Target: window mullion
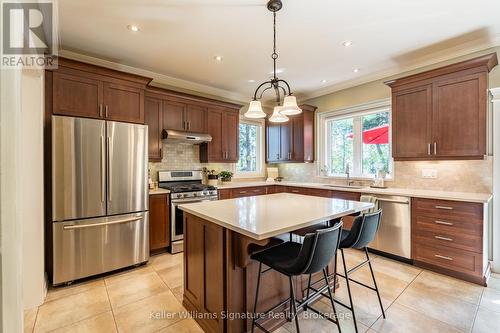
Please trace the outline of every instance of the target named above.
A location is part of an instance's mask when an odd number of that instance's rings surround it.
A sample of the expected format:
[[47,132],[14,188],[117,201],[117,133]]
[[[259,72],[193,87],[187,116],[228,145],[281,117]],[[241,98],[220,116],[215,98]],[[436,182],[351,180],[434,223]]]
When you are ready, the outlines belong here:
[[362,173],[362,120],[361,122],[362,117],[355,117],[353,121],[353,133],[354,131],[353,140],[354,140],[353,145],[353,159],[352,174],[359,177]]

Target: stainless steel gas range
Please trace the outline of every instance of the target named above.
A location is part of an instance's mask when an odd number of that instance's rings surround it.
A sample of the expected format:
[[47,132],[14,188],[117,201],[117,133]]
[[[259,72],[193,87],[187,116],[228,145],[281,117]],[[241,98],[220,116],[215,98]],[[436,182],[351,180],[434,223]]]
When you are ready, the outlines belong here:
[[178,205],[185,203],[192,203],[206,201],[212,201],[218,199],[217,189],[215,187],[202,184],[202,171],[158,171],[159,187],[170,190],[171,214],[171,253],[183,252],[183,211],[178,209]]

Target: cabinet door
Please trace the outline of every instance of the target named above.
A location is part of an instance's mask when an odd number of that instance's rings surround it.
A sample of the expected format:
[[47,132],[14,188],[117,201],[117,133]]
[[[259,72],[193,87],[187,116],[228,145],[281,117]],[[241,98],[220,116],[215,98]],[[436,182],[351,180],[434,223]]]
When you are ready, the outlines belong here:
[[393,156],[395,159],[416,158],[432,158],[430,147],[431,142],[432,110],[432,89],[430,85],[426,85],[420,87],[394,92],[392,97],[393,101],[393,111],[392,116],[393,130]]
[[239,113],[235,112],[225,112],[225,119],[223,129],[223,134],[225,146],[225,162],[232,162],[236,163],[239,159]]
[[296,116],[290,117],[290,123],[291,133],[290,132],[292,148],[291,160],[297,162],[304,162],[304,113]]
[[144,90],[137,88],[119,84],[109,83],[104,83],[103,98],[104,98],[103,102],[105,107],[105,116],[108,120],[129,122],[134,123],[144,123]]
[[207,108],[199,106],[193,105],[187,105],[186,114],[186,130],[191,131],[189,132],[205,133],[207,132],[206,119]]
[[291,161],[292,159],[292,125],[291,121],[287,121],[289,122],[283,123],[280,126],[280,161]]
[[170,217],[169,200],[168,195],[160,194],[149,196],[149,218],[150,250],[154,250],[170,246]]
[[434,83],[433,90],[434,97],[433,114],[433,153],[439,157],[474,157],[486,155],[486,120],[487,104],[485,92],[487,88],[486,81],[486,73],[479,73],[438,82]]
[[207,113],[208,121],[208,132],[212,137],[212,141],[206,145],[208,145],[207,160],[213,162],[223,162],[224,160],[225,145],[223,141],[224,139],[224,112],[219,109],[208,109]]
[[185,116],[185,112],[187,108],[186,104],[168,101],[163,101],[163,129],[179,130],[182,131],[186,130]]
[[145,97],[145,124],[148,125],[148,141],[149,161],[161,161],[162,157],[162,140],[161,142],[162,136],[161,137],[162,127],[162,100],[150,97]]
[[273,123],[266,121],[266,158],[267,162],[276,162],[280,160],[280,124]]
[[304,118],[302,126],[303,130],[303,154],[304,162],[313,162],[315,158],[314,157],[314,139],[315,141],[314,134],[314,111],[308,111],[307,113],[305,110],[303,116]]
[[53,75],[53,113],[56,114],[80,117],[99,118],[103,117],[103,110],[101,109],[102,97],[102,82],[86,78],[54,72]]

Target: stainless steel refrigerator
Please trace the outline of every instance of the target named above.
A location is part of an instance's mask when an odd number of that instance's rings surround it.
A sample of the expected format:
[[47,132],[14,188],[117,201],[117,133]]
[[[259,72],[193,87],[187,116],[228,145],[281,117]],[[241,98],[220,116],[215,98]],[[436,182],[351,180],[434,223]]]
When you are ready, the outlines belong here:
[[59,284],[137,264],[147,261],[149,257],[148,186],[147,178],[148,148],[148,126],[100,120],[60,116],[52,116],[52,194],[53,284]]

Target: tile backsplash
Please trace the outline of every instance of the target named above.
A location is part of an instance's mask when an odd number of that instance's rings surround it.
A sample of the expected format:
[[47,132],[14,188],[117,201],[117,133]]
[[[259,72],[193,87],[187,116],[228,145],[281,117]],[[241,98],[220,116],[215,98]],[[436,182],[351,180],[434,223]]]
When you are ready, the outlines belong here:
[[160,170],[200,170],[204,167],[218,171],[225,170],[232,170],[233,165],[229,163],[201,163],[199,160],[199,145],[195,145],[188,143],[164,143],[162,149],[163,157],[161,162],[150,162],[149,167],[152,180],[157,182],[158,172]]
[[[388,186],[392,187],[449,191],[483,193],[492,193],[492,183],[493,165],[492,156],[484,160],[444,161],[406,161],[394,162],[394,179],[386,182]],[[307,181],[326,183],[338,183],[343,181],[317,177],[316,163],[308,164],[289,164],[279,164],[280,176],[289,181],[309,182]],[[431,169],[437,171],[437,178],[433,179],[422,178],[422,169]],[[360,183],[370,183],[365,181]]]

